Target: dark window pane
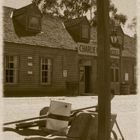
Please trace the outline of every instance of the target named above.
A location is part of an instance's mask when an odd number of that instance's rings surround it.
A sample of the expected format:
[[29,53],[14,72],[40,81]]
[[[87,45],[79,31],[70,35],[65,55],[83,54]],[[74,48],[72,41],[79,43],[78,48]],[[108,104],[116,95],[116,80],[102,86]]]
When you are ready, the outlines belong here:
[[45,77],[45,83],[47,83],[48,79],[49,78]]
[[42,65],[42,70],[45,70],[45,65]]
[[9,73],[11,77],[12,76],[14,75],[14,71],[12,70],[8,71],[11,73]]
[[14,68],[14,64],[12,63],[11,62],[9,68]]
[[48,70],[48,65],[45,65],[45,70]]
[[9,75],[9,70],[6,70],[6,76]]
[[42,71],[42,77],[46,76],[45,75],[45,71]]
[[13,77],[10,77],[9,80],[10,83],[13,83]]
[[48,73],[47,71],[44,71],[44,75],[45,77],[49,74]]
[[44,83],[44,78],[42,76],[42,83]]

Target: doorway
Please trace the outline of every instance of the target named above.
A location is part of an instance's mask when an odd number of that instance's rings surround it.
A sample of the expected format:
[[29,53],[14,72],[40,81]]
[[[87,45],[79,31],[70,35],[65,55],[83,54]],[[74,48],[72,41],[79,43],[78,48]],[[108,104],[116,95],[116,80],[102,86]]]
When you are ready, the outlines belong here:
[[85,93],[90,93],[91,92],[90,88],[91,78],[91,66],[85,66]]

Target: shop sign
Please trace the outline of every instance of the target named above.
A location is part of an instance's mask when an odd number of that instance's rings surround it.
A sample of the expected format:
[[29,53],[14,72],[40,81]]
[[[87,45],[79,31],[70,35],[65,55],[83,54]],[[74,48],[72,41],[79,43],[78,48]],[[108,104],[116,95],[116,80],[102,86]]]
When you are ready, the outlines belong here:
[[110,48],[110,53],[111,57],[115,58],[119,58],[120,54],[120,53],[119,49],[115,48]]
[[[92,44],[78,43],[78,54],[84,55],[97,56],[97,44]],[[110,49],[110,53],[111,57],[115,58],[119,58],[120,56],[120,50],[117,48],[115,48],[111,47]]]
[[97,56],[97,45],[95,44],[88,44],[82,43],[78,43],[78,54],[86,55]]

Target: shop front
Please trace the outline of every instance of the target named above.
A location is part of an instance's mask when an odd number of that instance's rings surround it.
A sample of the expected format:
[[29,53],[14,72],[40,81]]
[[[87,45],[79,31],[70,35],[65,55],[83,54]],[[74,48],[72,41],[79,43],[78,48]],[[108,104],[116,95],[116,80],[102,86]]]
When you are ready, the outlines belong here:
[[78,47],[79,63],[79,91],[80,95],[82,93],[83,95],[83,93],[87,95],[95,94],[96,92],[96,86],[97,88],[96,82],[96,78],[97,68],[96,64],[97,48],[96,44],[90,44],[82,43],[78,43]]
[[114,94],[120,94],[120,70],[121,72],[120,65],[120,50],[119,48],[115,48],[111,47],[110,52],[111,57],[110,64],[110,73],[111,87],[111,92]]

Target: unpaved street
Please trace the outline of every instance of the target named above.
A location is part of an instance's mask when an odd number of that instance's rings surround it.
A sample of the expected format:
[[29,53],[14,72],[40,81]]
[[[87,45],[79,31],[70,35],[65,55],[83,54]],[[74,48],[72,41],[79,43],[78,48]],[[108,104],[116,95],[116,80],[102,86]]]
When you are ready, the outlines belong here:
[[[85,107],[92,106],[97,104],[97,97],[93,96],[82,96],[80,97],[45,97],[35,98],[37,97],[31,98],[5,98],[4,101],[4,112],[3,114],[4,118],[4,122],[14,121],[16,120],[25,119],[31,117],[35,117],[39,115],[39,110],[45,106],[49,106],[50,102],[50,100],[55,99],[62,101],[66,101],[72,103],[72,109],[75,109]],[[125,139],[126,140],[138,140],[136,137],[136,130],[137,132],[136,123],[137,125],[136,117],[137,113],[136,108],[136,102],[137,98],[136,95],[131,95],[127,96],[115,96],[115,97],[112,101],[112,113],[117,113],[117,121],[119,125]],[[3,139],[6,140],[24,140],[24,137],[12,132],[4,132],[3,135],[4,135]],[[115,130],[117,129],[115,128],[114,128]]]

